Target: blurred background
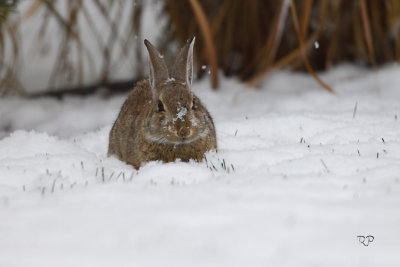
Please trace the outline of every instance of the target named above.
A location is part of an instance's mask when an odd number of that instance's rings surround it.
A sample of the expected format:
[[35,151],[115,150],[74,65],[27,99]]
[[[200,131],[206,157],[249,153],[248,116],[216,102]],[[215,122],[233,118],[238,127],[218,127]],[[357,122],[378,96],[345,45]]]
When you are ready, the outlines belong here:
[[147,76],[147,56],[142,39],[148,39],[156,45],[168,61],[190,36],[196,36],[195,55],[197,79],[210,75],[210,88],[218,89],[218,75],[233,76],[255,88],[273,70],[287,67],[299,71],[306,71],[328,90],[332,90],[319,79],[316,73],[333,65],[346,62],[373,68],[383,64],[400,60],[400,1],[396,0],[320,0],[316,1],[310,0],[163,0],[156,1],[134,0],[0,0],[0,97],[14,95],[32,97],[45,94],[58,96],[73,91],[82,94],[94,92],[99,88],[104,88],[111,92],[131,89],[134,82]]

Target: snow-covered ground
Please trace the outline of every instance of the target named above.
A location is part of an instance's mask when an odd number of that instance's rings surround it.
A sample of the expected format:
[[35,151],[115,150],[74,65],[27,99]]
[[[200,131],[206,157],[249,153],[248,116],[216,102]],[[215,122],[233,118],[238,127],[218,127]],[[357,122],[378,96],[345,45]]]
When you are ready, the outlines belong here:
[[[260,90],[249,90],[235,80],[223,79],[220,91],[214,92],[209,89],[207,79],[194,85],[194,90],[207,106],[215,119],[219,148],[218,153],[207,153],[207,163],[148,163],[138,171],[114,158],[107,158],[108,133],[126,95],[108,99],[96,96],[83,99],[69,97],[60,102],[53,99],[21,100],[0,99],[0,222],[0,266],[308,266],[400,266],[400,66],[394,65],[371,71],[344,65],[324,73],[320,76],[336,90],[336,96],[325,92],[306,74],[279,71],[266,78]],[[374,236],[374,240],[365,247],[356,236]]]

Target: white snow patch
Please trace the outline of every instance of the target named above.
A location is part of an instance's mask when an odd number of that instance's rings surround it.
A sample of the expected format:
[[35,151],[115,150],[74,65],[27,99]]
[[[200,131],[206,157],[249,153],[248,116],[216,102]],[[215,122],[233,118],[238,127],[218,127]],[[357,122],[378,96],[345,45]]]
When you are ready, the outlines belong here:
[[173,82],[176,80],[172,77],[169,77],[166,81],[165,83]]
[[182,121],[185,121],[184,117],[187,113],[187,111],[188,111],[186,107],[182,107],[180,103],[178,103],[178,105],[177,109],[178,113],[176,114],[176,118],[175,116],[172,120],[174,124],[178,119]]
[[184,120],[184,116],[187,114],[187,110],[188,111],[186,107],[180,107],[178,110],[178,112],[176,118],[177,119],[179,119],[183,121]]
[[192,125],[195,126],[199,125],[198,124],[197,120],[193,118],[191,118],[191,121],[190,119]]

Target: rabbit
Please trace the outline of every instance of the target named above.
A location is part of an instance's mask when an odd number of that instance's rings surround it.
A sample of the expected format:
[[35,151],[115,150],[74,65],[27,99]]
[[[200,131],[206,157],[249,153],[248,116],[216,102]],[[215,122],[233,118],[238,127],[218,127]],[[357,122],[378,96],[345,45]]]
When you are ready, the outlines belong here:
[[205,153],[210,150],[217,150],[216,134],[213,119],[198,97],[191,92],[193,77],[193,49],[195,38],[191,37],[180,51],[170,73],[162,56],[148,40],[144,40],[150,59],[150,66],[149,80],[139,81],[124,103],[118,116],[109,134],[108,156],[114,156],[138,169],[146,162],[153,161],[172,162],[178,159],[187,162],[192,159],[201,162]]

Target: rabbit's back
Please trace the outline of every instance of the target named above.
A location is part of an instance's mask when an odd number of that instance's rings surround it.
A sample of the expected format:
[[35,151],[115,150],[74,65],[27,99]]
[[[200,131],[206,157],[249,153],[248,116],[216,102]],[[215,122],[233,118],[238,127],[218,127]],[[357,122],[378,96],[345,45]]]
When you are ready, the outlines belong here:
[[139,142],[139,137],[141,130],[144,126],[146,116],[150,110],[148,103],[152,101],[152,92],[148,81],[145,80],[138,83],[125,101],[115,122],[110,132],[109,139],[108,155],[116,155],[120,160],[127,161],[129,156],[132,152],[133,146]]

